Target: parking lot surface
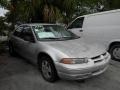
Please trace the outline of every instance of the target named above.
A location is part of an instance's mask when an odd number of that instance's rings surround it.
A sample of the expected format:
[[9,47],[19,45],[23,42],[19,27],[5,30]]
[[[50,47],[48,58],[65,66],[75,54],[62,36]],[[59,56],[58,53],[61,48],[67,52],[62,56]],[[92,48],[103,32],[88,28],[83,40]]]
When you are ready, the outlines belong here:
[[47,82],[44,80],[39,72],[39,71],[35,65],[29,63],[24,59],[20,57],[12,57],[8,54],[4,54],[0,56],[0,90],[120,90],[120,62],[115,61],[111,60],[108,70],[104,73],[98,76],[87,79],[84,81],[76,81],[60,80],[54,83],[51,83]]

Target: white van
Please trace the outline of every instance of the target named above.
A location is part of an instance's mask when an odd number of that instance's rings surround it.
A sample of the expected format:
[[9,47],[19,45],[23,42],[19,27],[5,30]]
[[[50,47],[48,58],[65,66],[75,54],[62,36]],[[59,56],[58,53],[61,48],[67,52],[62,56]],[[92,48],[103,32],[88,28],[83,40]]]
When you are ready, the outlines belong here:
[[98,42],[106,46],[112,57],[113,58],[111,59],[120,60],[120,9],[116,10],[114,10],[98,13],[86,15],[78,17],[69,24],[67,28],[74,33],[80,36],[82,37],[80,38],[85,38],[87,40],[92,42],[93,41]]

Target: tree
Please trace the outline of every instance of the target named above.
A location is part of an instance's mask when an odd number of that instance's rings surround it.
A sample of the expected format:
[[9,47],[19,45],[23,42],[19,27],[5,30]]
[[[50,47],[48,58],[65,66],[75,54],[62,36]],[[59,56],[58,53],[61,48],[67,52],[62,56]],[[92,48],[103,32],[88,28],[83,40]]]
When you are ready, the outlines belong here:
[[9,4],[10,4],[8,9],[10,10],[10,13],[6,15],[10,16],[8,21],[10,21],[12,17],[12,23],[14,23],[18,21],[25,22],[56,22],[65,21],[70,18],[71,18],[74,12],[74,8],[76,5],[75,1],[77,0],[63,0],[65,1],[59,0],[11,0]]

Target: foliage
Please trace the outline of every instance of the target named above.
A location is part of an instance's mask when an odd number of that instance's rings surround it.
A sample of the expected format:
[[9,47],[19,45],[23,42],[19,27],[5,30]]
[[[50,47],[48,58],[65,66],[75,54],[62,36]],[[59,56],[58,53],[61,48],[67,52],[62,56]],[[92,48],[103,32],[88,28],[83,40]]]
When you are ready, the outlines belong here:
[[108,4],[108,8],[111,9],[119,9],[120,7],[120,0],[107,0]]
[[3,31],[8,29],[8,26],[5,22],[5,17],[0,17],[0,35],[4,33],[5,32]]
[[8,4],[8,0],[0,0],[0,6],[2,7],[6,7]]
[[17,22],[17,21],[26,22],[49,22],[53,23],[56,22],[60,22],[65,21],[72,17],[72,15],[73,15],[76,4],[75,1],[77,0],[63,0],[65,1],[59,0],[11,0],[7,6],[9,11],[11,12],[7,14],[8,20],[9,22],[10,20],[13,24]]

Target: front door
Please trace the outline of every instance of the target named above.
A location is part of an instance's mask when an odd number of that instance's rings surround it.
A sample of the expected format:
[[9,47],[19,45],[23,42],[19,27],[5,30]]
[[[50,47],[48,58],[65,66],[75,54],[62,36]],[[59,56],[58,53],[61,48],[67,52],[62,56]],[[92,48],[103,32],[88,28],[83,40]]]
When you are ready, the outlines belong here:
[[28,26],[26,27],[24,27],[24,29],[21,35],[22,40],[21,41],[22,57],[23,56],[28,59],[32,61],[32,62],[36,62],[33,60],[35,59],[37,55],[36,54],[37,46],[36,45],[38,44],[35,43],[35,39],[32,31],[30,27]]

